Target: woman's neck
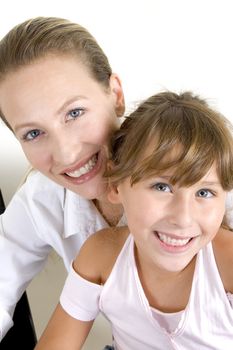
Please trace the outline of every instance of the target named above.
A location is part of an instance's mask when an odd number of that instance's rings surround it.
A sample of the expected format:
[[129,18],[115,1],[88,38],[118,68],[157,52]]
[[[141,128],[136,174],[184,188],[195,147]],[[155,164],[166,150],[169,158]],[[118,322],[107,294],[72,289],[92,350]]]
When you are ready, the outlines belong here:
[[107,223],[112,227],[116,226],[121,218],[123,214],[123,208],[121,204],[113,204],[105,197],[104,197],[100,199],[94,199],[93,202],[96,207]]

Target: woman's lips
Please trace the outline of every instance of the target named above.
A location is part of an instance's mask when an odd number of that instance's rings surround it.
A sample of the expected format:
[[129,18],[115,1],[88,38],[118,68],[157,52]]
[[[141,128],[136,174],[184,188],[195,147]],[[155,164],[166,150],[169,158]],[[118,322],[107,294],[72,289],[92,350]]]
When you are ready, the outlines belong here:
[[101,168],[103,163],[103,159],[100,154],[100,152],[92,156],[87,162],[77,169],[63,173],[63,177],[64,176],[66,180],[75,185],[84,183],[92,179],[98,173]]
[[83,175],[87,174],[88,173],[94,168],[96,164],[98,159],[97,154],[96,154],[90,158],[88,162],[79,168],[73,171],[66,172],[65,174],[69,176],[69,177],[78,178]]

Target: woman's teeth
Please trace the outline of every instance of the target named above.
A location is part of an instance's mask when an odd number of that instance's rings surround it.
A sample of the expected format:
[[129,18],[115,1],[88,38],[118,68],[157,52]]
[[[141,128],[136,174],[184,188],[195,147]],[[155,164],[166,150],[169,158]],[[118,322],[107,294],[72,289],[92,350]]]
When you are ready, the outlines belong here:
[[192,238],[184,239],[178,239],[172,238],[164,234],[157,232],[157,234],[160,240],[163,242],[168,245],[175,246],[183,246],[187,244],[190,240]]
[[67,172],[66,175],[77,178],[87,173],[93,169],[97,162],[97,155],[94,155],[85,165],[78,169],[72,172]]

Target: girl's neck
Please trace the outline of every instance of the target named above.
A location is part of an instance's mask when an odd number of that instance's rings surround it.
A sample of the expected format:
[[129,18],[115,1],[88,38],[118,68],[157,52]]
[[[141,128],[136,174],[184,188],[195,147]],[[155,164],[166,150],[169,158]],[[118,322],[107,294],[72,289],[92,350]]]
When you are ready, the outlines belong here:
[[163,312],[177,312],[185,309],[189,299],[191,290],[193,277],[195,266],[196,256],[182,271],[176,272],[171,272],[163,270],[155,266],[148,265],[145,261],[141,261],[136,250],[135,252],[135,256],[139,277],[146,296],[150,305],[151,306]]

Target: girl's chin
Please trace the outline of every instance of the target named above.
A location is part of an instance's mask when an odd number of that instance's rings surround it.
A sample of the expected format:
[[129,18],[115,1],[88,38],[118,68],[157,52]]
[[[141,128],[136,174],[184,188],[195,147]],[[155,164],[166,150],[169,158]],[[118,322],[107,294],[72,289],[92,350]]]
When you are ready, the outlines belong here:
[[176,259],[174,257],[170,260],[164,260],[161,258],[158,264],[159,268],[164,271],[164,272],[173,274],[178,273],[179,273],[185,269],[195,260],[193,256],[187,257],[180,257]]

